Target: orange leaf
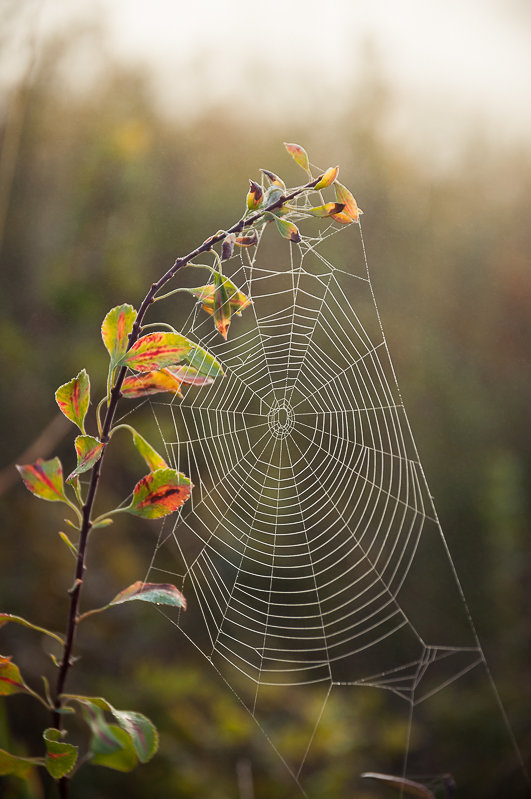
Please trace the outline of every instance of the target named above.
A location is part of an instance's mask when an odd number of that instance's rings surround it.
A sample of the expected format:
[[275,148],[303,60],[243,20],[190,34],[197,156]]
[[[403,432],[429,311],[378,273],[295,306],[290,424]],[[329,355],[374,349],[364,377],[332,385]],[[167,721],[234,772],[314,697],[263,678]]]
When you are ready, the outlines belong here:
[[258,235],[256,230],[253,230],[250,235],[237,237],[235,240],[235,244],[242,247],[247,247],[256,245],[258,242]]
[[142,372],[157,371],[167,366],[178,363],[186,358],[194,347],[191,341],[177,333],[155,332],[142,337],[136,342],[121,360],[120,365],[126,365],[135,370]]
[[151,519],[161,518],[172,513],[184,504],[191,494],[192,485],[190,479],[173,469],[160,469],[148,474],[137,483],[134,489],[132,503],[125,510],[133,515]]
[[181,382],[174,373],[167,368],[160,370],[147,372],[133,376],[126,377],[122,385],[122,395],[127,398],[134,398],[151,395],[162,392],[171,392],[181,397]]
[[274,173],[270,172],[269,170],[261,169],[260,171],[268,177],[271,182],[271,186],[277,187],[281,189],[283,193],[286,192],[286,185],[283,180]]
[[351,218],[352,221],[358,221],[358,217],[361,212],[351,192],[344,186],[340,183],[336,181],[335,188],[336,198],[338,202],[344,204],[344,213]]
[[346,213],[342,212],[340,213],[331,215],[331,218],[335,220],[337,222],[341,224],[352,224],[354,220],[348,215]]

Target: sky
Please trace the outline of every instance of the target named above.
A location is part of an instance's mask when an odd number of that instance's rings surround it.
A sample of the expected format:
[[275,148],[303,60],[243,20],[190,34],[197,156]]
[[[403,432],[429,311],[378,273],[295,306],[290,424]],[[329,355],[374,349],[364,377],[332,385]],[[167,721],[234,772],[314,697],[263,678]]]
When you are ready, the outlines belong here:
[[209,104],[237,108],[250,116],[273,115],[295,120],[314,116],[317,124],[327,116],[332,116],[377,79],[393,89],[395,134],[412,143],[444,148],[471,126],[481,130],[490,143],[525,143],[531,128],[531,4],[524,0],[308,0],[75,0],[23,0],[40,8],[39,37],[61,29],[67,30],[74,20],[98,16],[108,30],[108,47],[116,58],[143,64],[162,107],[177,117],[191,118]]

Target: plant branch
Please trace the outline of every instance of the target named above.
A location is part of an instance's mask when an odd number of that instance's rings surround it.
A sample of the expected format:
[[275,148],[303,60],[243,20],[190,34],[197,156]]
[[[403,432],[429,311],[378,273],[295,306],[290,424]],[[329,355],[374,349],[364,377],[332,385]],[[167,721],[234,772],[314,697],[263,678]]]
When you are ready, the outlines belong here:
[[[103,461],[121,394],[121,388],[127,372],[127,366],[122,366],[111,390],[108,405],[101,430],[100,441],[105,445],[100,458],[93,468],[85,502],[82,509],[82,520],[74,583],[70,590],[70,601],[63,654],[55,689],[53,719],[53,726],[59,730],[63,727],[61,709],[67,676],[73,662],[72,655],[79,616],[80,599],[86,567],[85,563],[88,540],[93,523],[92,513],[100,480]],[[236,234],[251,226],[266,214],[282,206],[286,202],[313,188],[321,179],[322,175],[308,183],[295,189],[291,193],[282,196],[273,203],[249,216],[244,216],[226,231],[220,231],[207,239],[195,249],[185,256],[176,259],[173,265],[157,282],[153,283],[141,304],[129,338],[128,349],[132,347],[140,335],[144,318],[159,291],[174,277],[178,270],[187,265],[202,253],[209,252],[229,234]],[[64,799],[68,796],[68,779],[64,777],[59,782],[60,797]]]

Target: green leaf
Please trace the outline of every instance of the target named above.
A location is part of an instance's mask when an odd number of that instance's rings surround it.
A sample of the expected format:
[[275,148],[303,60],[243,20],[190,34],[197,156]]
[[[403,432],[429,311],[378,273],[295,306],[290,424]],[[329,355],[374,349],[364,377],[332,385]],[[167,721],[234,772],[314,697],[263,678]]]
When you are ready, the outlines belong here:
[[46,635],[56,640],[62,645],[64,645],[64,641],[61,636],[47,629],[32,623],[22,617],[6,613],[0,613],[0,627],[1,627],[9,623],[14,623],[29,628]]
[[403,778],[385,774],[371,772],[360,775],[364,778],[368,778],[376,780],[392,787],[399,791],[401,795],[406,794],[412,796],[421,797],[421,799],[436,799],[435,795],[422,784]]
[[138,759],[143,763],[148,762],[156,752],[158,748],[158,733],[156,728],[148,718],[142,714],[132,711],[120,711],[110,708],[111,711],[117,720],[121,728],[128,733],[132,741]]
[[[91,739],[90,743],[91,763],[126,772],[132,770],[137,764],[138,760],[131,736],[119,726],[107,724],[103,710],[92,699],[81,697],[74,698],[82,704],[83,715],[91,730]],[[103,705],[107,705],[106,701],[102,700]]]
[[161,518],[173,512],[183,505],[190,495],[192,486],[191,481],[187,477],[173,469],[161,469],[150,473],[140,480],[134,488],[131,505],[124,509],[133,515],[152,519]]
[[62,413],[80,429],[81,433],[85,433],[84,425],[84,421],[90,401],[90,381],[87,371],[84,369],[79,372],[77,376],[57,389],[55,396],[56,401]]
[[145,583],[138,581],[127,588],[118,593],[108,606],[120,604],[131,601],[140,600],[155,604],[163,604],[186,609],[186,600],[182,593],[172,584]]
[[321,177],[318,183],[315,185],[314,190],[318,191],[331,185],[336,179],[339,171],[339,167],[338,166],[334,167],[331,167],[326,170]]
[[105,445],[95,438],[87,435],[79,436],[75,439],[75,447],[77,455],[77,464],[76,468],[66,479],[67,482],[72,482],[81,474],[93,468],[101,457]]
[[113,524],[114,520],[110,518],[104,518],[97,522],[96,522],[92,525],[92,529],[104,528]]
[[137,341],[120,361],[120,365],[126,365],[135,371],[146,372],[159,370],[185,360],[195,345],[183,336],[177,333],[155,332],[142,337]]
[[134,745],[130,735],[120,727],[116,725],[108,725],[107,729],[108,734],[112,734],[116,742],[116,746],[112,751],[106,752],[93,752],[90,763],[105,767],[122,772],[128,772],[133,770],[138,764],[138,759]]
[[199,376],[214,378],[224,374],[221,366],[217,360],[209,353],[201,347],[196,344],[193,349],[186,358],[187,363],[196,370]]
[[299,243],[301,240],[300,234],[296,225],[288,220],[279,218],[275,216],[274,220],[277,228],[281,235],[285,238],[290,240],[295,243]]
[[124,355],[126,353],[130,334],[137,316],[136,310],[130,304],[123,304],[110,310],[103,321],[101,331],[104,344],[109,353],[111,361],[111,368],[114,368]]
[[307,153],[304,148],[297,144],[293,143],[288,143],[284,142],[284,145],[289,154],[293,157],[297,164],[303,168],[311,179],[312,176],[309,166],[309,159]]
[[[148,762],[158,749],[158,733],[151,721],[141,713],[117,710],[104,697],[88,697],[77,695],[65,695],[65,697],[82,705],[84,716],[92,731],[91,749],[93,763],[124,771],[134,768],[138,759],[142,762]],[[119,726],[107,723],[103,711],[107,711],[113,715]]]
[[18,693],[23,693],[29,691],[23,680],[18,667],[12,662],[10,657],[0,656],[0,696],[6,696]]
[[0,776],[10,775],[18,777],[22,779],[27,779],[32,769],[36,766],[44,765],[44,758],[29,758],[16,756],[0,748]]
[[43,733],[43,737],[46,747],[45,767],[50,775],[57,780],[69,773],[73,768],[77,760],[78,751],[78,747],[64,742],[61,739],[65,733],[55,728],[47,728]]
[[58,457],[51,460],[45,461],[40,458],[33,464],[29,465],[18,465],[16,467],[20,474],[24,483],[30,492],[36,496],[48,501],[60,501],[67,502],[64,492],[62,465]]
[[58,534],[63,542],[71,552],[76,559],[78,555],[78,550],[69,537],[63,532],[59,530]]
[[168,468],[168,464],[166,462],[148,442],[135,430],[131,427],[133,442],[136,448],[145,461],[150,470],[153,471]]
[[320,218],[332,216],[341,213],[345,207],[343,203],[330,202],[323,205],[315,207],[300,209],[305,213]]

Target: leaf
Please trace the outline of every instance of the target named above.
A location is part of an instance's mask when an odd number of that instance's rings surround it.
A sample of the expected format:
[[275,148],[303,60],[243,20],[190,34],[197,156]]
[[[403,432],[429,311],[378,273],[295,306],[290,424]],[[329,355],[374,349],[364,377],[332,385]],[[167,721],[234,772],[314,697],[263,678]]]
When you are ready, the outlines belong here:
[[315,184],[314,190],[320,190],[329,186],[336,180],[339,170],[339,166],[331,167],[326,170],[316,185]]
[[23,680],[18,667],[12,662],[10,657],[0,656],[0,696],[5,696],[14,694],[27,692],[28,689]]
[[214,382],[214,378],[200,375],[197,369],[190,366],[182,365],[184,366],[177,366],[168,368],[168,371],[179,381],[185,384],[201,386],[205,385],[209,385]]
[[6,613],[0,613],[0,628],[9,623],[14,623],[34,630],[38,632],[49,636],[57,641],[62,645],[64,645],[64,641],[61,636],[47,629],[32,623],[22,617]]
[[[150,720],[142,714],[134,711],[123,711],[115,709],[104,697],[87,697],[76,695],[65,695],[66,698],[77,702],[82,705],[85,718],[91,729],[93,736],[91,743],[91,750],[93,757],[91,762],[124,771],[129,770],[135,766],[138,759],[144,763],[153,757],[158,747],[158,732]],[[107,711],[113,715],[119,726],[108,724],[102,711]]]
[[172,584],[145,583],[138,581],[133,584],[116,595],[109,605],[121,604],[129,601],[138,600],[149,602],[155,604],[163,604],[186,609],[186,600],[182,593]]
[[172,468],[157,470],[148,474],[137,483],[133,491],[133,498],[131,504],[125,510],[134,515],[149,519],[161,518],[172,513],[182,506],[191,494],[192,485],[190,479]]
[[296,225],[288,220],[275,217],[275,223],[277,228],[282,236],[287,239],[295,243],[299,243],[301,240],[300,234]]
[[250,235],[240,236],[235,238],[235,245],[242,247],[247,247],[256,245],[258,242],[258,235],[256,230],[253,230]]
[[196,345],[187,357],[186,360],[189,365],[197,372],[199,376],[206,377],[213,379],[224,374],[221,366],[217,360],[203,348]]
[[20,474],[24,483],[28,490],[36,496],[47,501],[67,501],[64,492],[62,464],[57,456],[56,458],[46,461],[40,458],[33,464],[29,465],[17,465],[16,467]]
[[136,431],[132,432],[133,442],[136,448],[145,461],[148,467],[152,471],[169,468],[166,462],[148,442]]
[[181,397],[181,391],[180,389],[182,381],[171,371],[167,368],[159,370],[146,372],[136,375],[126,377],[123,382],[121,390],[122,395],[127,398],[137,398],[151,395],[162,392],[170,392]]
[[58,534],[63,542],[67,547],[76,559],[78,555],[78,550],[69,537],[63,532],[59,530]]
[[217,329],[226,340],[230,324],[231,310],[228,291],[222,275],[217,272],[214,276],[215,293],[214,291],[214,322]]
[[376,780],[397,789],[402,794],[407,794],[412,796],[421,797],[421,799],[436,799],[435,795],[422,784],[407,779],[385,774],[375,773],[370,772],[361,774],[361,778],[368,778]]
[[227,235],[223,241],[222,246],[222,251],[221,260],[224,261],[230,259],[233,254],[236,235],[232,233]]
[[354,220],[344,212],[341,212],[337,214],[333,214],[331,217],[335,221],[341,224],[352,224]]
[[179,362],[186,358],[194,346],[193,343],[180,334],[163,332],[155,332],[142,337],[137,341],[120,361],[120,365],[125,365],[136,371],[145,372],[156,371]]
[[103,341],[109,353],[111,360],[111,367],[115,367],[126,353],[130,334],[137,316],[136,310],[130,304],[124,304],[114,308],[109,311],[104,320],[101,329]]
[[[347,215],[353,221],[358,221],[359,214],[363,213],[358,207],[356,202],[353,196],[349,190],[339,182],[336,182],[335,187],[335,192],[337,201],[344,204],[344,209],[343,213]],[[338,218],[336,221],[340,221]]]
[[309,166],[309,159],[306,151],[302,147],[297,144],[293,143],[288,143],[284,142],[284,145],[289,154],[293,157],[297,164],[303,168],[311,179],[311,172]]
[[59,387],[55,393],[55,399],[62,413],[80,429],[81,433],[85,434],[84,421],[90,401],[90,381],[88,373],[84,369],[79,372],[77,376]]
[[261,186],[254,181],[250,180],[250,186],[249,191],[246,198],[246,205],[249,210],[256,210],[260,206],[263,196],[263,191]]
[[114,715],[120,726],[131,738],[138,759],[143,763],[148,762],[154,755],[158,748],[159,735],[156,728],[148,718],[142,714],[132,711],[119,711],[112,708],[110,712]]
[[78,751],[78,747],[61,741],[64,733],[55,728],[47,728],[43,733],[43,737],[46,747],[45,767],[50,775],[57,780],[69,773],[73,768],[77,760]]
[[0,776],[11,775],[18,777],[22,779],[27,779],[32,769],[36,766],[44,765],[44,760],[41,758],[29,758],[16,756],[0,748]]
[[[271,186],[275,187],[280,189],[282,193],[286,193],[286,185],[283,180],[274,173],[268,170],[262,169],[260,170],[271,182]],[[272,202],[271,200],[266,204],[270,204]]]
[[[91,763],[124,772],[129,771],[136,767],[138,760],[131,736],[119,726],[107,724],[103,711],[94,701],[84,697],[73,697],[82,704],[83,715],[91,730],[92,735],[90,743]],[[101,701],[107,706],[106,700]]]
[[341,203],[330,202],[323,205],[315,207],[300,209],[304,212],[313,216],[322,218],[336,215],[343,211],[345,205]]
[[104,518],[97,522],[92,525],[92,529],[96,529],[106,527],[112,525],[114,522],[114,520],[110,518]]
[[91,436],[84,435],[76,437],[75,442],[75,447],[77,455],[77,465],[75,469],[65,480],[70,483],[79,475],[91,469],[100,459],[105,445],[97,439]]

